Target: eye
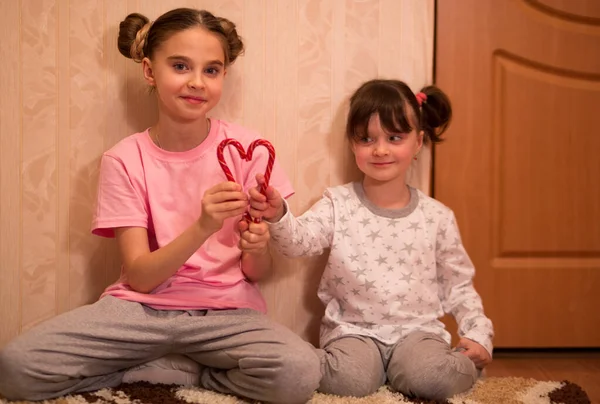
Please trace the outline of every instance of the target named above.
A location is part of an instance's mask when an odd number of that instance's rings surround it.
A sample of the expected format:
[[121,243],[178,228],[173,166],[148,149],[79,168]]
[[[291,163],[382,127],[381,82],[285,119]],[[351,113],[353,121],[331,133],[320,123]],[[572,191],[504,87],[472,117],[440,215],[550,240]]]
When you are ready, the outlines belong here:
[[205,70],[205,71],[208,75],[215,76],[219,74],[220,70],[219,68],[214,67],[210,67],[206,69]]
[[367,136],[361,136],[363,137],[359,137],[357,141],[362,144],[368,144],[372,142],[373,140],[373,139]]
[[389,136],[389,141],[394,142],[399,142],[403,140],[404,139],[404,135],[393,135]]
[[183,63],[175,63],[174,62],[173,67],[176,71],[183,71],[187,69],[187,65]]

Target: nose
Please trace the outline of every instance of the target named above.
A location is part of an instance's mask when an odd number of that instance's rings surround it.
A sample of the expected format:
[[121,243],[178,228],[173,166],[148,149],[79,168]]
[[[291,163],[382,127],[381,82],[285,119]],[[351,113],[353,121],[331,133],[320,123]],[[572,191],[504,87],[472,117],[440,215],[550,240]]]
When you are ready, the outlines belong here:
[[188,87],[191,89],[200,89],[204,88],[204,82],[203,77],[201,73],[197,73],[199,74],[193,74],[188,83]]
[[373,155],[378,156],[384,156],[388,154],[389,152],[386,142],[382,142],[380,141],[374,144]]

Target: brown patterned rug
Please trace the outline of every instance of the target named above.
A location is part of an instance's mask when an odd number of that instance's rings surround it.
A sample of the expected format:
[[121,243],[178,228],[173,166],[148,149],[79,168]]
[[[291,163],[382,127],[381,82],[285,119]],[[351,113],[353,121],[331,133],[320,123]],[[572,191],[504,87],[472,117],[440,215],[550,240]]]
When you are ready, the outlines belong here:
[[[568,381],[558,382],[547,382],[530,379],[507,377],[502,378],[490,377],[481,380],[468,392],[445,401],[440,402],[406,398],[401,394],[392,392],[384,386],[375,394],[363,398],[339,397],[315,393],[310,404],[423,404],[590,404],[590,400],[581,387]],[[198,388],[169,385],[155,385],[145,382],[126,384],[114,389],[104,389],[96,392],[79,394],[46,401],[43,404],[172,404],[246,404],[251,402],[234,397],[215,393]],[[1,404],[24,404],[25,402],[9,402],[0,398]]]

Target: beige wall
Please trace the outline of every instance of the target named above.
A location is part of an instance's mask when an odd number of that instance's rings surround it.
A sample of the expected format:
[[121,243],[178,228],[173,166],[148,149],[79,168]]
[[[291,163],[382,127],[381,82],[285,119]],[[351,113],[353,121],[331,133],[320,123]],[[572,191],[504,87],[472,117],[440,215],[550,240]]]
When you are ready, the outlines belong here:
[[[0,346],[19,333],[48,318],[96,299],[105,286],[116,279],[120,268],[114,242],[91,236],[89,230],[96,189],[99,157],[104,150],[131,133],[144,129],[153,122],[155,107],[141,80],[140,66],[122,57],[116,50],[117,23],[129,12],[139,11],[152,18],[177,5],[205,8],[236,21],[247,45],[247,53],[230,70],[223,101],[213,115],[238,122],[259,131],[274,143],[280,160],[298,191],[291,204],[295,213],[303,212],[320,196],[325,187],[347,181],[354,175],[343,138],[344,100],[363,81],[377,76],[402,78],[416,89],[431,81],[433,42],[433,0],[222,0],[188,1],[142,0],[6,0],[0,2],[0,29],[2,70],[0,80]],[[273,317],[314,342],[321,308],[314,294],[323,263],[322,259],[290,261],[279,259],[280,273],[263,287]],[[420,160],[415,181],[422,189],[428,190],[428,155]]]

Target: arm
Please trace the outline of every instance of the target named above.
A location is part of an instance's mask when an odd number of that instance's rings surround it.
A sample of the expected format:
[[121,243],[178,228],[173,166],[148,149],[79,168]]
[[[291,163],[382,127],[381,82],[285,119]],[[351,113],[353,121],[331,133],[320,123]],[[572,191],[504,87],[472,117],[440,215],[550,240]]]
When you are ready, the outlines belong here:
[[264,221],[260,223],[249,223],[244,220],[239,222],[239,228],[241,236],[239,246],[242,251],[241,266],[242,271],[247,278],[253,282],[257,282],[269,276],[272,271],[272,259],[268,244],[270,237],[268,226]]
[[491,320],[485,316],[481,299],[474,287],[472,281],[475,271],[472,263],[462,244],[459,231],[453,213],[450,212],[446,220],[441,222],[437,235],[437,258],[438,278],[444,311],[453,315],[458,323],[458,336],[474,341],[484,347],[491,358],[493,347],[492,341],[494,333]]
[[259,174],[257,178],[258,186],[250,189],[250,212],[253,217],[261,217],[269,221],[269,231],[271,232],[273,245],[284,255],[288,257],[319,255],[327,248],[331,246],[334,229],[334,221],[333,202],[330,194],[326,192],[324,197],[299,218],[295,218],[289,210],[287,203],[275,188],[268,186],[264,195],[258,190],[264,182],[263,176]]
[[132,289],[142,293],[149,293],[174,274],[209,237],[221,228],[225,219],[241,215],[247,207],[246,195],[241,190],[241,186],[231,182],[226,182],[217,185],[206,191],[202,201],[202,212],[198,220],[182,233],[168,244],[150,253],[146,228],[128,227],[116,229],[116,235],[124,266],[124,272]]
[[258,254],[243,252],[241,261],[242,271],[249,280],[253,282],[258,282],[268,277],[272,272],[272,257],[268,248],[265,252]]
[[147,229],[138,227],[127,227],[115,229],[118,246],[121,254],[125,272],[129,284],[133,290],[143,293],[150,292],[174,274],[205,241],[210,235],[195,222],[178,237],[165,246],[153,252],[150,251],[147,233]]
[[330,247],[333,239],[334,226],[333,215],[333,202],[327,192],[324,197],[313,205],[309,210],[297,218],[290,212],[286,201],[284,204],[284,214],[279,221],[268,224],[272,235],[273,245],[284,255],[288,257],[311,256],[319,255],[323,253],[325,249]]

